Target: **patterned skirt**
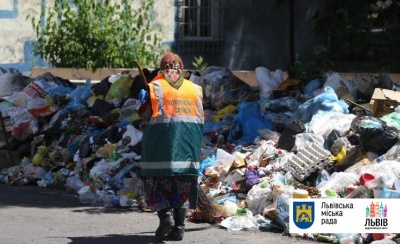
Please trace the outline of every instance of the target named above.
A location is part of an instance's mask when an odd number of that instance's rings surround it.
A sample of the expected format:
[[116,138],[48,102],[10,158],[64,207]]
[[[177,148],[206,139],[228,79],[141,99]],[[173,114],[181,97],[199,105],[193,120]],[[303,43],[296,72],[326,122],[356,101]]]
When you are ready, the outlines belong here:
[[197,204],[198,190],[198,176],[186,175],[188,176],[155,177],[143,177],[144,189],[144,194],[146,202],[149,208],[153,211],[158,211],[167,208],[183,208],[196,209]]

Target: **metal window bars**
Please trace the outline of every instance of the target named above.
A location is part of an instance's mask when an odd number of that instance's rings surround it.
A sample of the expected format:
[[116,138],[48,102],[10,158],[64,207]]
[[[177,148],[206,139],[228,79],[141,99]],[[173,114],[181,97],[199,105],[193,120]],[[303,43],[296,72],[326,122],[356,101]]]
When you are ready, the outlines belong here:
[[192,51],[195,52],[205,52],[209,53],[219,51],[222,47],[225,41],[224,32],[224,17],[225,5],[223,0],[214,1],[210,0],[178,0],[175,4],[177,8],[176,20],[177,26],[175,33],[175,37],[179,51],[187,53]]

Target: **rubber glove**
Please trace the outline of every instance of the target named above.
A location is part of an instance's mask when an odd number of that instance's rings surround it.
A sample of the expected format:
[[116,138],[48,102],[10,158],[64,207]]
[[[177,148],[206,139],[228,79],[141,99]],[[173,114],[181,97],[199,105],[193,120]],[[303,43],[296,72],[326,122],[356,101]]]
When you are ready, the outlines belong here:
[[148,93],[145,89],[141,89],[139,95],[139,99],[141,103],[141,104],[145,104],[147,102],[148,98]]

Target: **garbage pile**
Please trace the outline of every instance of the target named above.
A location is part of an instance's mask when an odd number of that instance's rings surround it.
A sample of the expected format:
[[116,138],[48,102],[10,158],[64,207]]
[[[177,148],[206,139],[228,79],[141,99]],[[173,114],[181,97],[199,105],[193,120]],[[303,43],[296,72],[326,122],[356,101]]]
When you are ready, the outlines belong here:
[[[230,231],[257,229],[288,234],[289,226],[289,198],[400,198],[399,134],[400,126],[400,108],[396,106],[375,107],[376,104],[385,105],[385,99],[374,101],[374,108],[369,105],[375,91],[397,93],[397,86],[388,75],[380,75],[370,80],[356,78],[350,81],[342,79],[338,73],[327,73],[325,78],[312,80],[305,84],[293,79],[284,79],[280,69],[273,72],[264,67],[257,67],[256,74],[259,90],[254,90],[246,83],[233,75],[229,69],[211,66],[191,81],[203,86],[205,111],[204,140],[200,169],[199,184],[216,207],[211,216],[197,208],[191,213],[190,221],[216,223]],[[0,78],[0,113],[11,116],[11,123],[6,125],[12,136],[11,143],[23,158],[17,165],[2,169],[0,173],[0,182],[12,185],[36,184],[40,187],[60,188],[77,195],[82,204],[110,207],[124,207],[138,211],[148,211],[142,197],[142,184],[140,172],[142,126],[143,122],[137,113],[140,106],[139,93],[143,86],[142,78],[125,73],[111,75],[96,83],[87,80],[84,85],[77,85],[68,80],[47,73],[34,78],[25,77],[16,70],[2,71]],[[310,234],[301,237],[324,242],[338,242],[350,239],[355,243],[369,243],[382,239],[395,243],[398,234]],[[152,80],[158,72],[145,69],[146,80]]]

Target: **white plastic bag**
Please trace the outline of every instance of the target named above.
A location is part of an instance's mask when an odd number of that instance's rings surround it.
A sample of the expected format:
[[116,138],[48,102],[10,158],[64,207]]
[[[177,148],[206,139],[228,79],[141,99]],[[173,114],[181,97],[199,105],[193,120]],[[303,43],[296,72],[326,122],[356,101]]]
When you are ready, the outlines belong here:
[[84,185],[84,184],[80,178],[79,178],[75,175],[74,175],[67,178],[66,181],[65,187],[68,189],[73,189],[71,190],[77,191],[85,186]]
[[246,211],[246,214],[238,215],[234,215],[227,218],[222,221],[220,225],[223,227],[227,228],[229,232],[234,232],[242,230],[256,230],[259,228],[257,222],[257,220],[250,211]]
[[[351,114],[347,114],[342,112],[334,111],[326,111],[318,113],[312,117],[307,128],[307,132],[316,134],[321,135],[325,140],[333,130],[336,130],[342,135],[349,130],[352,122],[357,115]],[[336,123],[332,123],[333,120]]]
[[273,90],[277,88],[283,81],[284,80],[283,78],[282,71],[278,69],[274,72],[270,72],[267,68],[263,67],[257,67],[255,70],[256,76],[256,80],[259,86],[260,90],[260,98],[269,98]]
[[261,184],[257,184],[252,187],[248,192],[246,196],[246,200],[245,201],[248,209],[254,214],[262,214],[264,208],[269,204],[269,201],[267,201],[272,199],[272,191],[270,187],[261,188],[259,185]]
[[320,135],[313,133],[301,133],[295,135],[295,147],[291,150],[297,151],[302,149],[310,145],[315,143],[321,146],[323,146],[325,141],[323,137]]
[[137,129],[133,126],[131,125],[127,125],[127,129],[123,135],[121,140],[119,142],[119,146],[123,145],[126,146],[131,145],[129,146],[134,146],[142,140],[143,132]]
[[92,192],[89,186],[87,185],[83,187],[78,191],[79,199],[80,203],[85,204],[95,204],[97,200],[96,199],[96,193]]
[[356,184],[359,180],[359,176],[351,172],[334,172],[327,181],[323,181],[316,187],[319,188],[320,192],[325,192],[326,189],[330,189],[336,192],[340,191],[345,187]]

